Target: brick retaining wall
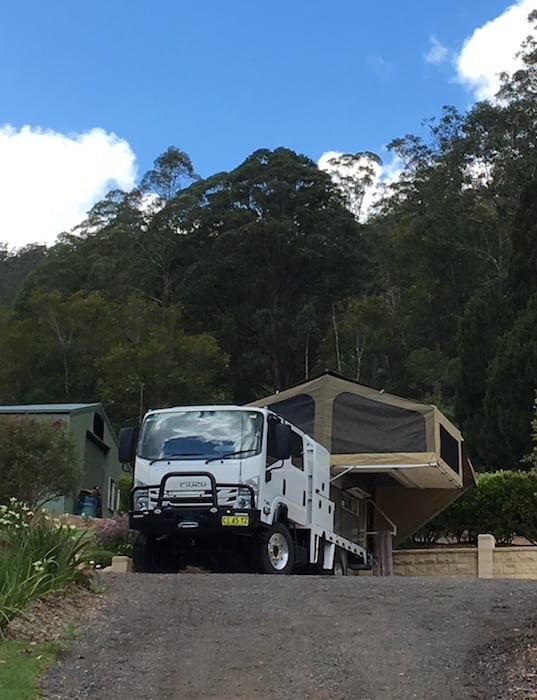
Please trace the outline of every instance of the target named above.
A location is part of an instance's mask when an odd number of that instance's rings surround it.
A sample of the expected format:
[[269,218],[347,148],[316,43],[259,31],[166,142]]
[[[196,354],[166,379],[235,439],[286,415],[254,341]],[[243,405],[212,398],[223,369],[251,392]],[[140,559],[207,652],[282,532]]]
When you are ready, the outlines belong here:
[[537,579],[537,547],[531,546],[514,547],[495,548],[493,567],[494,578],[516,578]]
[[393,551],[394,563],[394,575],[407,576],[456,576],[477,577],[478,569],[477,548],[429,548],[431,549],[397,550]]
[[537,546],[496,547],[493,535],[479,535],[477,547],[448,547],[406,550],[397,550],[393,551],[394,575],[407,576],[434,576],[527,579],[537,579]]

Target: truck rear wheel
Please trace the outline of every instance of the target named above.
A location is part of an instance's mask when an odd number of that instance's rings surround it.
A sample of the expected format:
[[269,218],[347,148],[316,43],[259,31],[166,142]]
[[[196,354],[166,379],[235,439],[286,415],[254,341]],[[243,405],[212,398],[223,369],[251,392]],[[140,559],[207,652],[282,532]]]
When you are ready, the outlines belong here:
[[262,534],[259,542],[260,564],[260,568],[263,573],[272,574],[289,574],[292,572],[295,558],[294,553],[294,544],[289,530],[281,523],[275,523]]
[[341,549],[337,548],[335,553],[334,560],[333,568],[331,573],[335,576],[348,576],[348,568],[347,555],[346,551]]
[[321,575],[340,576],[348,576],[348,565],[347,552],[339,547],[336,546],[334,556],[333,564],[331,569],[324,569],[324,551],[325,541],[323,537],[319,544],[319,551],[318,564],[314,566],[314,572]]

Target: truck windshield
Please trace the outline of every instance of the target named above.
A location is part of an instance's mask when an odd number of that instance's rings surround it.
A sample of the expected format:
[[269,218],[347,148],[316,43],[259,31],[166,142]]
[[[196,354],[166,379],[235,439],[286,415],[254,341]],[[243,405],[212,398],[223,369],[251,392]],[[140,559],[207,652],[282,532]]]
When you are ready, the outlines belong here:
[[229,459],[248,457],[260,453],[262,442],[263,414],[250,410],[195,410],[185,411],[155,413],[148,416],[143,423],[137,455],[147,460],[170,459],[176,460],[187,459],[211,459],[216,458]]

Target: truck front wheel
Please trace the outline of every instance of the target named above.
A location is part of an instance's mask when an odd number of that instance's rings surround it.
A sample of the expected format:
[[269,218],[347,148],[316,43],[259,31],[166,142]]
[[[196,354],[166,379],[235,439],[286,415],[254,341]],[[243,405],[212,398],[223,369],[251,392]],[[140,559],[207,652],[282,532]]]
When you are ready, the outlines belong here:
[[259,543],[260,563],[260,568],[263,573],[272,574],[291,574],[295,562],[294,544],[289,530],[281,523],[275,523],[261,534]]
[[149,536],[140,532],[133,546],[133,567],[134,571],[144,573],[177,573],[179,569],[178,562],[174,559],[173,554],[169,548],[169,544],[166,539],[160,540],[153,536]]

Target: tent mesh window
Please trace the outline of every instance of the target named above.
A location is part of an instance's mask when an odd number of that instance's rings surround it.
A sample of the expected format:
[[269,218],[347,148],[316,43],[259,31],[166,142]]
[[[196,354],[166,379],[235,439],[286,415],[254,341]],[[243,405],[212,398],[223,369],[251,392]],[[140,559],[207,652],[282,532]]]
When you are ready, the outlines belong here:
[[440,424],[440,457],[458,474],[460,473],[459,442]]
[[308,434],[312,436],[314,432],[315,410],[315,405],[314,401],[310,395],[303,393],[281,401],[271,404],[270,409],[290,422]]
[[412,452],[423,452],[427,450],[425,420],[421,413],[347,392],[343,392],[336,397],[333,403],[333,414],[332,453],[365,453]]

